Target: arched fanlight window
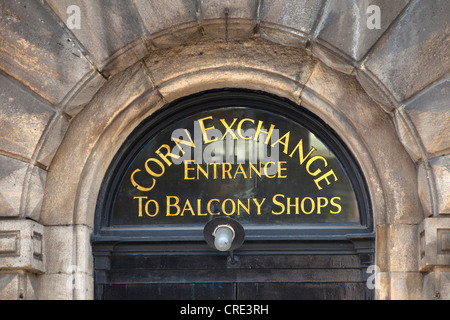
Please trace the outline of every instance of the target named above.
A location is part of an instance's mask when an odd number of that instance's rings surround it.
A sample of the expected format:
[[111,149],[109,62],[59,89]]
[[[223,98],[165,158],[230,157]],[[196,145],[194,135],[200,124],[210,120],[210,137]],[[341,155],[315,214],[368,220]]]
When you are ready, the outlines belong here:
[[239,221],[246,230],[246,240],[270,240],[335,239],[368,236],[373,232],[369,199],[364,180],[354,158],[335,133],[324,122],[301,107],[289,101],[261,93],[235,90],[221,90],[198,94],[175,101],[161,109],[138,126],[123,145],[108,169],[98,200],[95,239],[145,239],[149,241],[188,240],[203,240],[202,229],[207,222],[217,217],[228,217]]

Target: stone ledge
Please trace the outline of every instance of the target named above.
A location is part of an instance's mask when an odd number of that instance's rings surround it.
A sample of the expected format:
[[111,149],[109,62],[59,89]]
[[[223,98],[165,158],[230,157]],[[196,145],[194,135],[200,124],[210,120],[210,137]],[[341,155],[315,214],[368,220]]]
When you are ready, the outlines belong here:
[[43,246],[44,226],[31,220],[0,220],[0,271],[17,270],[26,271],[39,274],[45,272],[44,261],[44,250]]
[[425,272],[430,270],[434,267],[445,266],[450,266],[450,218],[426,218],[420,225],[418,230],[419,240],[419,265],[420,271]]

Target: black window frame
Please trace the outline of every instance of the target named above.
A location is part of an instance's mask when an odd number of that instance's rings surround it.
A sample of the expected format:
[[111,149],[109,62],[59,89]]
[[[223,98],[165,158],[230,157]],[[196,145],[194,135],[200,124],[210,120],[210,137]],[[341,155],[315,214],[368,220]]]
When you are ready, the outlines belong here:
[[218,90],[210,90],[178,99],[166,105],[155,112],[137,126],[122,145],[107,169],[98,197],[95,215],[93,242],[140,241],[150,242],[179,241],[203,241],[203,227],[195,226],[150,227],[110,227],[110,220],[115,193],[130,162],[139,152],[149,139],[175,117],[180,118],[210,109],[214,109],[230,105],[238,105],[243,107],[258,108],[279,114],[295,121],[309,130],[325,143],[337,157],[351,182],[356,196],[361,224],[356,226],[322,225],[303,225],[287,226],[283,225],[251,226],[246,226],[246,241],[276,241],[329,240],[374,239],[374,232],[372,214],[372,208],[367,185],[361,170],[354,156],[333,129],[321,119],[303,107],[287,99],[263,92],[251,90],[231,89],[227,88]]

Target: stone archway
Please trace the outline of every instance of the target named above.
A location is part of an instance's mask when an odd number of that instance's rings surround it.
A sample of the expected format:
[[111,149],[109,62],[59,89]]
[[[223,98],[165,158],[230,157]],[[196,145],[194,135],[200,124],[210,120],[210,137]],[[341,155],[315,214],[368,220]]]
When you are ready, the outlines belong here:
[[[166,103],[182,96],[207,89],[230,86],[266,91],[301,103],[332,126],[356,154],[370,183],[377,229],[377,264],[380,268],[381,287],[377,292],[377,298],[433,298],[436,291],[441,297],[449,294],[441,284],[448,272],[447,238],[449,205],[448,200],[448,141],[439,137],[448,136],[448,23],[444,13],[449,11],[445,1],[376,2],[386,14],[380,30],[369,30],[360,22],[367,6],[327,1],[283,1],[271,4],[260,1],[227,2],[228,14],[224,13],[224,3],[212,1],[187,1],[155,2],[151,5],[135,1],[104,7],[98,4],[79,4],[84,18],[97,32],[67,28],[66,2],[48,0],[44,5],[36,1],[24,8],[16,4],[5,4],[2,36],[4,45],[1,79],[8,91],[9,116],[0,118],[6,129],[1,132],[1,158],[5,173],[3,196],[9,207],[3,206],[2,216],[14,220],[0,222],[3,233],[18,230],[35,235],[33,244],[21,239],[19,246],[31,246],[33,252],[19,259],[7,256],[0,267],[13,275],[6,283],[23,287],[27,281],[32,283],[25,292],[40,298],[90,298],[92,281],[89,242],[96,196],[101,178],[114,152],[110,142],[118,145],[141,120]],[[48,39],[60,39],[49,44],[41,41],[40,31],[27,29],[23,23],[44,25]],[[13,128],[26,127],[26,133],[21,135]],[[15,269],[25,273],[15,277]],[[12,186],[10,180],[23,181]]]
[[[343,139],[355,155],[367,177],[372,198],[378,237],[384,240],[378,242],[377,263],[387,277],[391,277],[391,266],[388,261],[393,254],[391,248],[393,243],[396,250],[415,252],[414,243],[406,243],[391,236],[400,230],[402,234],[414,232],[408,226],[419,223],[422,216],[415,186],[398,188],[405,178],[415,179],[414,165],[395,136],[395,129],[388,117],[365,93],[353,77],[336,72],[301,50],[288,48],[258,39],[225,44],[221,41],[206,38],[204,42],[199,42],[152,55],[111,79],[73,121],[52,163],[53,170],[48,176],[47,192],[48,196],[44,201],[41,220],[46,226],[56,221],[71,234],[76,230],[88,233],[92,230],[97,194],[108,165],[124,140],[136,125],[165,103],[192,93],[214,88],[231,87],[251,89],[261,89],[302,103],[328,123]],[[89,277],[89,256],[87,251],[85,257],[76,257],[74,265],[86,265],[84,277]],[[73,239],[77,248],[86,246],[86,239]],[[164,72],[151,70],[155,66]],[[390,241],[390,247],[384,247],[386,241]],[[380,290],[379,295],[389,294]],[[281,63],[276,57],[284,57]],[[87,137],[80,142],[79,136]],[[75,181],[71,185],[66,181]]]

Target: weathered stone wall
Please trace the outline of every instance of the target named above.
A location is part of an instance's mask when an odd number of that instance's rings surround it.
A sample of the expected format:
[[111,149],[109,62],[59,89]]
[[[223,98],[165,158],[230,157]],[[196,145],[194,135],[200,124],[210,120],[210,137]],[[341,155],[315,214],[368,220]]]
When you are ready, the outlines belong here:
[[[208,89],[228,86],[265,90],[301,103],[332,125],[358,157],[368,180],[374,208],[377,237],[377,264],[380,268],[381,288],[376,291],[378,299],[449,299],[450,263],[450,119],[449,96],[450,3],[445,0],[357,1],[297,0],[269,1],[170,0],[86,1],[76,0],[18,1],[0,2],[0,299],[75,299],[92,298],[92,266],[89,241],[97,192],[104,172],[117,147],[140,121],[167,102],[184,95]],[[366,24],[368,5],[377,5],[381,10],[381,29],[369,29]],[[80,7],[81,29],[68,28],[69,5]]]

